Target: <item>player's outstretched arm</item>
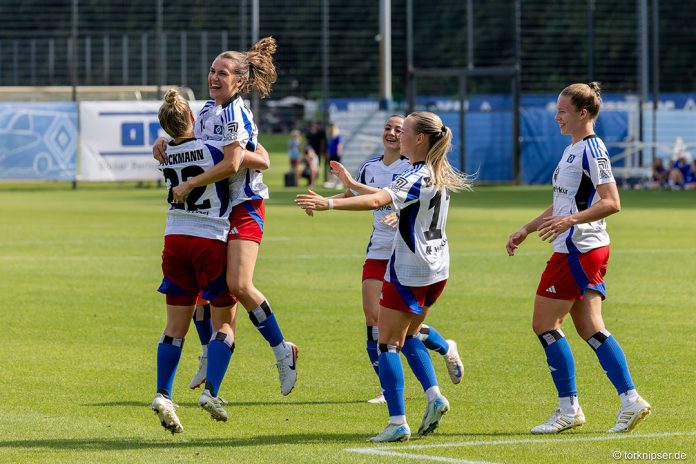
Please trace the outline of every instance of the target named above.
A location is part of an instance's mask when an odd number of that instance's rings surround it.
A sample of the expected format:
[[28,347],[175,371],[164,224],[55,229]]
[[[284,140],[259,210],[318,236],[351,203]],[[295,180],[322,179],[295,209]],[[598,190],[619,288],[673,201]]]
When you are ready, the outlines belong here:
[[341,182],[345,186],[351,190],[357,192],[361,195],[366,195],[376,193],[382,189],[371,187],[356,181],[345,167],[340,162],[332,161],[330,162],[331,174],[335,175]]
[[391,194],[381,189],[377,192],[372,194],[356,196],[348,198],[326,198],[310,190],[305,194],[297,195],[295,202],[299,207],[305,210],[320,211],[325,211],[329,209],[348,210],[352,211],[373,210],[391,203],[392,199]]
[[203,173],[189,179],[173,188],[172,187],[173,202],[183,202],[186,196],[195,188],[207,185],[224,179],[234,175],[239,169],[243,159],[244,151],[238,141],[231,144],[224,146],[223,151],[224,155],[223,160],[210,169]]

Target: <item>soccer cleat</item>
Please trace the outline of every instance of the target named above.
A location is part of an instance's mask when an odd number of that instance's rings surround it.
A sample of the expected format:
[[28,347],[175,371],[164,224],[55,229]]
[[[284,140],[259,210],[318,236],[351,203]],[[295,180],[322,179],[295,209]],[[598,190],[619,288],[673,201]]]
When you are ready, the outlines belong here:
[[298,348],[292,342],[285,342],[290,349],[285,357],[277,362],[277,366],[279,374],[282,395],[286,396],[291,393],[295,385],[297,378],[296,363],[298,356]]
[[158,417],[162,426],[173,434],[183,432],[183,428],[176,414],[176,405],[171,400],[160,393],[157,393],[151,405],[151,407]]
[[609,433],[627,433],[633,430],[646,416],[650,414],[652,409],[649,403],[639,396],[637,400],[631,403],[627,406],[621,408],[617,416],[616,425],[607,431]]
[[448,352],[443,356],[452,382],[455,384],[457,384],[461,382],[463,375],[464,368],[457,349],[457,344],[452,340],[447,340],[449,348]]
[[552,415],[546,423],[536,426],[531,429],[531,434],[556,434],[571,429],[582,426],[585,422],[585,417],[581,408],[578,408],[578,410],[575,414],[564,413],[561,409],[557,409]]
[[191,381],[189,385],[189,389],[195,389],[204,384],[206,380],[207,363],[208,357],[203,355],[198,357],[199,361],[198,369]]
[[409,440],[411,433],[409,426],[406,423],[402,424],[391,424],[390,422],[382,432],[368,440],[370,442],[401,442]]
[[227,421],[228,417],[227,413],[222,406],[222,402],[220,398],[212,396],[209,390],[205,389],[200,396],[198,402],[199,406],[208,412],[211,416],[211,418],[217,421]]
[[379,391],[381,392],[375,397],[367,401],[368,403],[373,404],[385,404],[386,402],[383,391]]
[[428,435],[437,428],[442,417],[445,414],[449,411],[449,402],[444,396],[440,394],[433,400],[428,403],[420,426],[417,433],[422,436]]

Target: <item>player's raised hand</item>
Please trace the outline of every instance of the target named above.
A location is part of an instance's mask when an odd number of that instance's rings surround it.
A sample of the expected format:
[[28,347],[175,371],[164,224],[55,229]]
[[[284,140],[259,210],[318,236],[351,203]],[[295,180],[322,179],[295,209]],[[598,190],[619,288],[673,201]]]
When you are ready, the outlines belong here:
[[330,161],[331,173],[339,179],[344,186],[348,187],[352,185],[355,181],[350,173],[340,162],[336,161]]
[[328,200],[324,197],[318,194],[310,189],[308,189],[308,194],[298,194],[296,197],[295,202],[298,206],[306,211],[308,210],[315,211],[323,211],[327,210],[329,205]]
[[510,235],[507,242],[506,247],[507,252],[509,256],[514,256],[515,251],[519,246],[526,238],[528,234],[526,230],[523,228],[518,231]]
[[165,161],[165,156],[167,141],[165,138],[160,137],[154,142],[152,149],[153,153],[153,157],[162,165]]

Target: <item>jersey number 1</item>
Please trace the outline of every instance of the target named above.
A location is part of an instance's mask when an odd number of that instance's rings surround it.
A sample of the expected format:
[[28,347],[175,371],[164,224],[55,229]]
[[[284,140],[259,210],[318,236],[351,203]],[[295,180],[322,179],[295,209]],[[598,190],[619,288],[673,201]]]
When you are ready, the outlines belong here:
[[[177,172],[173,169],[166,167],[163,171],[164,178],[170,181],[170,185],[167,202],[171,204],[171,209],[185,209],[189,211],[195,211],[199,209],[209,209],[211,206],[210,200],[207,199],[200,203],[196,203],[204,193],[207,186],[197,187],[190,192],[185,201],[186,205],[179,203],[172,203],[173,197],[172,188],[177,186],[180,182]],[[203,173],[204,169],[199,166],[186,166],[181,171],[181,183],[190,178]]]
[[[433,197],[430,202],[428,209],[433,209],[433,214],[429,229],[423,233],[424,234],[426,241],[442,239],[442,229],[437,227],[440,221],[440,213],[442,202],[442,198],[441,191],[438,191]],[[449,197],[449,193],[446,193],[446,196]]]

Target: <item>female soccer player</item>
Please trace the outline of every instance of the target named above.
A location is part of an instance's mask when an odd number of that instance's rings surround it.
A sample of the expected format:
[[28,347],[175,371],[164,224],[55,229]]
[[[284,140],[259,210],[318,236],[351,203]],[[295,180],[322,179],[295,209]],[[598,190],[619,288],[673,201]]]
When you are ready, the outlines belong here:
[[[389,204],[374,211],[373,231],[368,242],[362,276],[362,301],[367,329],[367,354],[375,371],[378,375],[378,355],[377,351],[378,333],[378,319],[380,295],[395,235],[395,228],[388,224],[388,216],[394,212]],[[382,139],[384,150],[383,155],[367,160],[360,169],[357,182],[339,162],[331,162],[332,172],[349,190],[331,198],[349,198],[358,194],[368,194],[377,192],[388,185],[400,174],[409,170],[411,166],[407,158],[402,156],[400,139],[404,118],[399,115],[392,115],[385,122]],[[434,327],[422,325],[417,336],[428,349],[438,352],[444,358],[452,383],[459,384],[463,374],[463,366],[457,350],[457,344],[452,340],[445,340]],[[378,396],[368,401],[370,403],[385,403],[384,395],[381,391]]]
[[[173,139],[167,147],[163,162],[160,168],[170,190],[164,249],[162,255],[162,268],[164,276],[159,291],[166,295],[167,309],[167,323],[159,344],[157,354],[157,392],[151,406],[158,416],[163,427],[173,433],[179,433],[183,431],[171,398],[174,378],[199,291],[210,302],[213,314],[221,327],[218,331],[227,337],[232,337],[231,309],[235,302],[228,290],[225,281],[226,247],[229,224],[228,216],[230,208],[228,182],[224,180],[193,190],[184,203],[173,203],[171,189],[188,177],[205,171],[222,161],[224,155],[218,148],[194,138],[194,119],[187,103],[176,90],[169,90],[159,111],[160,124]],[[207,409],[211,406],[206,403],[200,405]]]
[[609,257],[609,239],[604,218],[620,211],[620,199],[604,143],[594,134],[594,126],[601,104],[599,82],[573,84],[565,88],[558,97],[556,117],[561,133],[571,135],[572,143],[565,150],[553,175],[553,204],[537,217],[509,237],[506,248],[510,257],[531,232],[538,231],[542,240],[553,242],[554,251],[541,277],[534,304],[533,327],[545,351],[548,365],[559,396],[559,405],[547,422],[531,429],[532,434],[554,434],[585,424],[585,416],[578,402],[573,354],[560,326],[569,312],[577,331],[595,352],[603,369],[619,394],[621,406],[615,425],[608,432],[630,432],[651,410],[650,405],[638,395],[630,375],[625,356],[619,344],[605,327],[601,314],[602,302],[606,295],[604,279]]
[[[265,211],[264,200],[268,198],[268,189],[264,183],[261,171],[240,166],[245,157],[257,147],[257,128],[253,121],[253,115],[245,105],[240,95],[255,89],[264,97],[268,95],[276,78],[276,72],[272,57],[277,47],[274,38],[266,37],[257,42],[249,52],[228,51],[219,55],[212,63],[208,78],[211,99],[202,109],[196,122],[197,132],[211,138],[216,134],[224,148],[225,159],[207,172],[189,178],[173,189],[174,200],[181,201],[195,189],[230,176],[230,196],[232,207],[228,248],[227,283],[231,291],[246,309],[252,322],[267,341],[275,354],[283,395],[288,395],[294,387],[296,380],[297,347],[284,339],[274,314],[266,298],[253,284],[253,274],[262,237]],[[209,353],[209,364],[213,359]],[[212,341],[208,351],[212,351]]]
[[449,409],[449,402],[440,392],[429,355],[416,335],[430,308],[437,300],[444,288],[449,274],[449,254],[445,227],[449,202],[449,193],[470,187],[467,178],[453,169],[448,162],[446,156],[451,140],[451,132],[436,115],[428,112],[416,112],[405,118],[401,139],[401,148],[409,157],[413,168],[398,176],[391,184],[375,193],[349,198],[325,198],[313,192],[297,196],[296,203],[307,211],[322,211],[330,209],[355,210],[374,210],[392,204],[400,213],[398,227],[382,289],[378,321],[379,337],[379,377],[389,411],[389,423],[383,432],[371,438],[373,442],[407,441],[411,433],[405,417],[403,371],[398,352],[404,351],[410,366],[422,385],[431,385],[425,390],[428,403],[418,433],[425,436],[437,428],[441,418]]

